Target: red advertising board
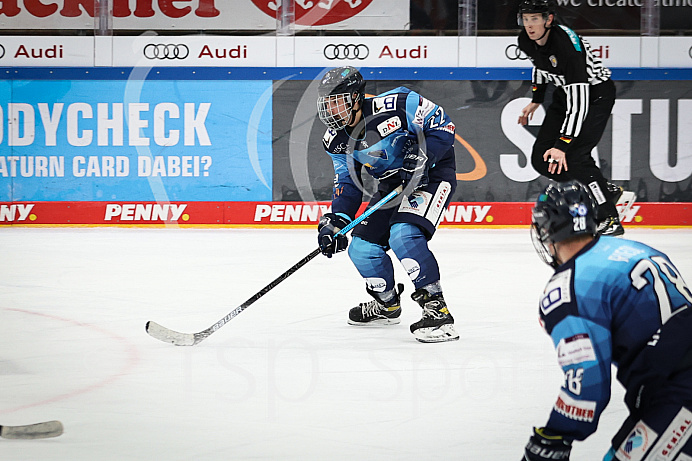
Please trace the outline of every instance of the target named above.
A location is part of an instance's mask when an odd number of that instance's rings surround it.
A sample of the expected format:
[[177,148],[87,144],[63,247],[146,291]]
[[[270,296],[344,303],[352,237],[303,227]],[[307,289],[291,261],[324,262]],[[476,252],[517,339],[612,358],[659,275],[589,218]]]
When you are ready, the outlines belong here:
[[[111,202],[14,202],[0,204],[0,225],[44,226],[78,226],[83,225],[106,226],[152,226],[161,225],[255,227],[265,228],[316,225],[320,216],[329,210],[329,202]],[[525,226],[531,223],[531,202],[452,202],[442,218],[441,227],[470,227],[487,228]],[[649,227],[669,227],[692,226],[692,203],[641,202],[635,204],[623,220],[626,225]],[[362,204],[360,212],[364,210],[366,204]]]

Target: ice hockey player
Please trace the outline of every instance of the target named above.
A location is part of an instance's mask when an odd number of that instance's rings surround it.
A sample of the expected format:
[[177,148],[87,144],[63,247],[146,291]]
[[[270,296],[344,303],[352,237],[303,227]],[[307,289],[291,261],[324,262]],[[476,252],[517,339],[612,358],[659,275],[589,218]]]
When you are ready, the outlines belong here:
[[539,304],[540,322],[553,341],[564,376],[563,384],[546,425],[535,429],[525,449],[523,461],[569,460],[572,441],[585,439],[596,430],[599,418],[611,397],[611,363],[617,367],[617,379],[626,389],[625,403],[630,413],[613,439],[611,448],[603,460],[692,461],[692,293],[666,254],[636,241],[596,235],[595,203],[587,188],[577,181],[550,184],[540,196],[533,210],[532,238],[537,252],[555,271],[544,291]]
[[607,182],[591,155],[603,135],[615,101],[616,91],[615,84],[610,78],[611,72],[592,51],[588,42],[567,27],[556,24],[555,10],[551,0],[522,0],[518,12],[518,22],[523,28],[518,37],[518,46],[533,62],[532,81],[532,101],[522,110],[518,120],[519,124],[526,125],[543,101],[548,83],[552,82],[556,88],[533,147],[531,161],[533,166],[541,175],[557,181],[576,179],[590,188],[598,204],[598,234],[615,236],[624,234],[624,229],[620,222],[616,205],[623,189],[617,185]]
[[322,253],[328,257],[347,248],[348,237],[335,234],[354,219],[363,199],[362,169],[377,180],[377,190],[372,197],[370,206],[401,185],[405,186],[402,194],[354,227],[348,255],[365,282],[367,292],[374,299],[350,310],[348,323],[354,325],[388,325],[400,323],[402,284],[395,284],[393,263],[387,251],[392,250],[410,277],[415,288],[412,297],[422,308],[422,318],[409,327],[416,339],[422,342],[439,342],[455,340],[459,338],[442,292],[438,263],[428,245],[456,188],[455,157],[453,144],[455,128],[443,108],[407,88],[400,87],[373,97],[365,97],[365,82],[360,72],[352,67],[341,67],[327,71],[318,87],[318,116],[327,127],[323,140],[324,149],[332,158],[335,173],[331,212],[322,216],[318,225],[318,242]]

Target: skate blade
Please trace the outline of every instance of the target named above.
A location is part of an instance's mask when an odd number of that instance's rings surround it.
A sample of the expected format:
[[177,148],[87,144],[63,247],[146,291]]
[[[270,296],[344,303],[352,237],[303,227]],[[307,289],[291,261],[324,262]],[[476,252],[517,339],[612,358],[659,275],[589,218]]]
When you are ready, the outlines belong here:
[[446,324],[437,328],[431,327],[417,329],[412,333],[417,341],[425,343],[432,343],[454,341],[459,340],[459,334],[456,332],[453,324]]
[[371,327],[384,326],[400,324],[400,318],[394,318],[390,319],[381,319],[375,320],[368,322],[359,322],[353,321],[349,319],[347,324],[351,325],[365,327]]

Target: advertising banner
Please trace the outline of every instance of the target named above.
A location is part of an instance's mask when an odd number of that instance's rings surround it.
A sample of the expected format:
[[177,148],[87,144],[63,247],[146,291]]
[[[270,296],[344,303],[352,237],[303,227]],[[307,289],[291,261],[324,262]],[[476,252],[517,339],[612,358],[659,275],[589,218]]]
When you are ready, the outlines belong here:
[[[557,17],[560,22],[576,30],[587,31],[591,30],[627,32],[631,35],[639,35],[642,23],[641,14],[646,2],[642,0],[555,0]],[[516,17],[519,2],[493,2],[480,0],[478,4],[478,30],[499,29],[518,29]],[[665,31],[679,31],[690,30],[692,23],[692,0],[659,0],[655,2],[660,20],[660,30]]]
[[130,37],[120,36],[113,38],[113,56],[112,61],[114,66],[133,67],[172,67],[185,66],[202,67],[206,66],[215,67],[241,66],[268,67],[274,66],[276,62],[276,41],[275,37],[197,36],[188,36],[170,37],[146,36]]
[[458,38],[454,37],[380,37],[295,37],[295,66],[302,66],[333,67],[341,65],[349,65],[375,67],[454,67],[458,66],[457,55]]
[[272,171],[271,167],[272,81],[148,81],[138,80],[64,81],[40,80],[36,81],[0,81],[0,201],[69,201],[154,200],[164,202],[171,200],[259,200],[271,198]]
[[[531,62],[517,47],[517,36],[439,37],[374,36],[298,36],[294,37],[258,36],[188,35],[164,36],[150,35],[134,36],[63,37],[59,36],[0,36],[0,66],[7,67],[199,67],[334,67],[342,65],[390,69],[404,67],[423,68],[490,67],[531,69]],[[611,68],[663,67],[692,68],[692,37],[641,37],[585,36],[596,56]]]
[[[272,31],[277,29],[277,10],[281,4],[281,0],[182,0],[178,1],[160,0],[111,0],[114,30],[216,30],[221,31],[244,30],[261,30]],[[409,0],[295,0],[296,29],[347,29],[402,30],[409,28]],[[48,2],[13,0],[3,0],[0,5],[0,29],[21,30],[58,29],[95,29],[94,1],[76,0],[59,0],[55,2]]]
[[[534,201],[548,180],[539,176],[530,163],[533,142],[545,115],[545,106],[539,108],[528,126],[519,125],[517,121],[522,109],[530,102],[530,79],[523,81],[375,81],[368,81],[365,89],[368,94],[376,95],[403,85],[442,106],[456,126],[456,153],[458,186],[453,201],[494,202]],[[639,201],[692,202],[692,101],[689,97],[689,81],[616,81],[617,99],[603,137],[593,154],[605,176],[635,192]],[[298,201],[330,200],[332,191],[333,169],[331,159],[323,150],[321,140],[326,128],[315,115],[316,83],[302,81],[286,81],[274,93],[274,112],[293,115],[274,119],[274,175],[273,200]],[[364,187],[366,195],[373,192],[373,186],[366,181]],[[546,97],[546,104],[553,98],[550,92]]]
[[[11,225],[51,226],[55,225],[136,226],[195,226],[280,227],[315,227],[323,214],[331,211],[331,202],[121,202],[107,201],[103,202],[32,202],[0,203],[0,226]],[[444,212],[440,223],[440,227],[476,227],[480,228],[528,226],[531,222],[531,212],[534,202],[452,202]],[[692,226],[692,206],[688,203],[663,203],[641,202],[634,205],[621,221],[628,226],[665,227]],[[363,202],[358,213],[362,213],[367,205]]]

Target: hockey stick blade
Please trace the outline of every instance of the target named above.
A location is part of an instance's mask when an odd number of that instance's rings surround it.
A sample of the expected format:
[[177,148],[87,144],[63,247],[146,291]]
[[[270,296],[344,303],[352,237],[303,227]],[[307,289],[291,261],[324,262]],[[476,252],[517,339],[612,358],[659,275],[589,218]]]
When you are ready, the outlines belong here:
[[153,321],[148,321],[145,328],[147,333],[154,338],[164,342],[170,343],[177,346],[190,346],[195,344],[195,339],[194,334],[181,333],[164,327]]
[[[243,311],[252,304],[274,288],[322,252],[319,247],[291,267],[246,301],[213,325],[206,329],[193,334],[181,333],[162,326],[152,321],[148,321],[145,326],[145,330],[149,335],[158,340],[180,346],[193,346],[201,342]],[[344,235],[365,219],[392,199],[402,192],[402,186],[392,191],[368,209],[342,229],[337,232],[337,235]]]
[[63,432],[63,424],[59,421],[55,420],[28,425],[18,426],[0,426],[0,437],[11,439],[35,439],[50,438],[60,436]]

